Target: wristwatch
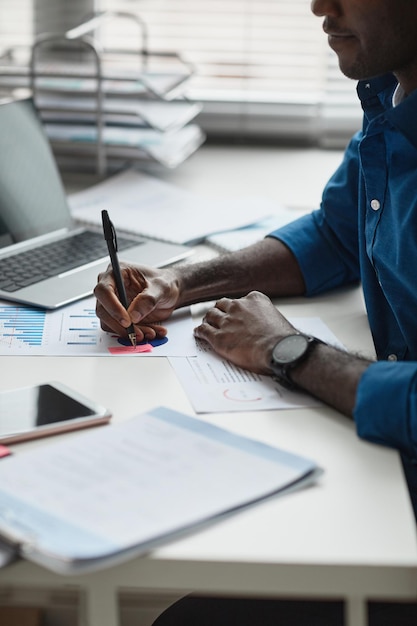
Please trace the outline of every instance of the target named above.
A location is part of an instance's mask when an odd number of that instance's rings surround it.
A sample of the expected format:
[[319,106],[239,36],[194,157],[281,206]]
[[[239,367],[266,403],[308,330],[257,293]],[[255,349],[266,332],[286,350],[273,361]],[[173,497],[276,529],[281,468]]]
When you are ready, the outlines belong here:
[[270,364],[275,379],[283,386],[289,389],[298,389],[298,385],[290,378],[290,371],[305,359],[314,347],[318,344],[324,342],[314,337],[300,333],[296,333],[283,338],[277,343],[273,349]]

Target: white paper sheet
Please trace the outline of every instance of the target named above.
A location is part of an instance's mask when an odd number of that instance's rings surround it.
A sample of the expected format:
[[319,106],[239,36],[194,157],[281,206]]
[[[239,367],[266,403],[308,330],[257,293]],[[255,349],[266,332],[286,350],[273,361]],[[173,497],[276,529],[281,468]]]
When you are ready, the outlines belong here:
[[206,242],[221,251],[236,251],[253,244],[261,240],[273,231],[289,223],[294,221],[306,213],[305,211],[290,209],[283,207],[277,207],[276,213],[254,224],[241,228],[214,234],[206,238]]
[[189,309],[179,310],[165,324],[168,330],[167,341],[162,344],[158,341],[150,342],[156,345],[139,346],[135,349],[115,335],[101,330],[95,311],[95,298],[91,297],[54,311],[46,311],[21,305],[0,303],[0,354],[19,355],[43,355],[66,356],[78,355],[89,356],[189,356],[197,353],[193,332],[194,324]]
[[[256,374],[240,368],[213,352],[207,342],[197,341],[198,352],[196,357],[184,358],[171,358],[170,362],[197,413],[206,413],[284,409],[319,405],[320,403],[310,395],[285,389],[270,377]],[[343,347],[327,326],[323,322],[320,318],[291,318],[291,322],[295,327],[304,332],[309,333],[333,345]]]
[[101,209],[108,209],[117,230],[177,243],[184,243],[202,240],[209,234],[252,224],[276,211],[276,204],[267,199],[246,197],[234,198],[211,198],[202,197],[146,174],[129,169],[83,191],[70,195],[69,202],[72,214],[75,219],[87,224],[101,225]]

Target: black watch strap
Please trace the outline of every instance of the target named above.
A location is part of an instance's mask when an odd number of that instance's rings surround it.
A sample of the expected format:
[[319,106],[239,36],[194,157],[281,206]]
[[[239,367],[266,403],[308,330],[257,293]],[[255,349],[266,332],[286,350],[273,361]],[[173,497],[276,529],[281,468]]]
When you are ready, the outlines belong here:
[[270,364],[273,374],[273,378],[284,387],[290,390],[297,390],[301,388],[293,381],[290,373],[295,367],[306,359],[316,345],[325,343],[316,337],[300,333],[296,333],[297,337],[303,337],[305,340],[305,346],[303,352],[292,359],[285,362],[280,362],[274,358],[274,354],[278,345],[288,340],[296,335],[292,335],[285,337],[278,342],[274,348]]

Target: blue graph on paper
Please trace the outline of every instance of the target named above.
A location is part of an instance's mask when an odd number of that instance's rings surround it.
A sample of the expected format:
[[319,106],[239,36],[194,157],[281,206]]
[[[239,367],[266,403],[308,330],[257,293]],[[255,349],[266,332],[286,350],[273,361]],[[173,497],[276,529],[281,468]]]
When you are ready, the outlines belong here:
[[19,343],[28,346],[41,346],[43,340],[46,314],[45,311],[28,307],[12,306],[0,306],[0,327],[2,342],[4,344],[10,345]]
[[94,308],[89,308],[85,307],[68,315],[67,337],[66,342],[67,346],[94,346],[98,344],[97,335],[99,325]]
[[28,306],[5,304],[0,304],[0,353],[43,354],[52,350],[52,354],[60,351],[66,351],[80,347],[95,348],[98,342],[99,332],[99,323],[92,305],[69,307],[56,312],[50,312]]
[[[0,302],[0,355],[45,355],[66,356],[77,355],[94,356],[121,355],[119,339],[116,335],[102,331],[95,310],[95,299],[91,297],[52,311],[46,311],[28,306],[4,302]],[[183,310],[166,323],[171,341],[158,340],[158,345],[154,344],[151,351],[128,353],[128,356],[196,356],[196,345],[193,335],[194,324],[189,310]],[[126,350],[122,353],[126,357]]]

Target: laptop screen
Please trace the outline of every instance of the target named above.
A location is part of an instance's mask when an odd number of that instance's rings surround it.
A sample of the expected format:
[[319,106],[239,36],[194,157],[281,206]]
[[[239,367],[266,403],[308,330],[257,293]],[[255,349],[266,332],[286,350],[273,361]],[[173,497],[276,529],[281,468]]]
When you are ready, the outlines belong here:
[[0,248],[5,246],[70,226],[72,222],[60,176],[46,135],[31,99],[6,102],[0,105]]

